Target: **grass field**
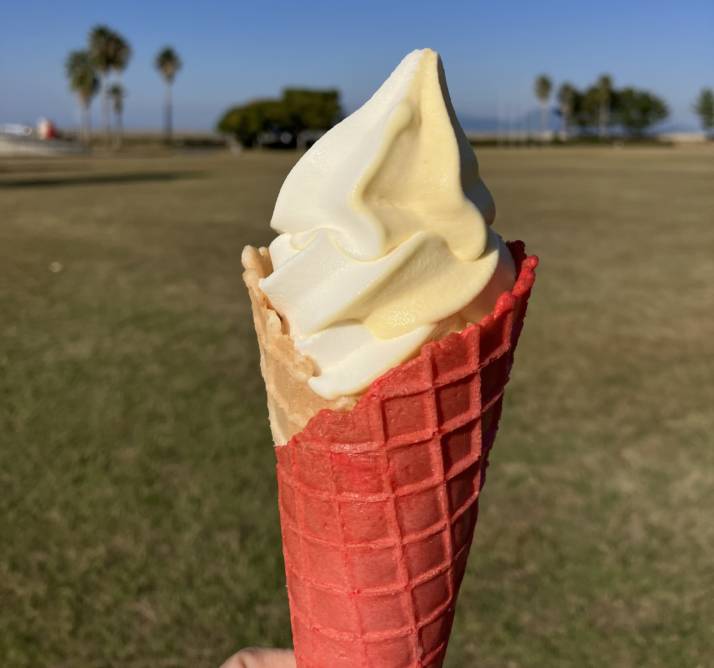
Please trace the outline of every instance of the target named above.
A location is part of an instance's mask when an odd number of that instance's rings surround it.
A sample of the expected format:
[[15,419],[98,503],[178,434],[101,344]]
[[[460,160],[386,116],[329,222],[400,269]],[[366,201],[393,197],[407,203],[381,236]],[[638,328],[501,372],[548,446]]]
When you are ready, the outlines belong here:
[[[242,245],[268,242],[271,205],[295,155],[247,154],[0,162],[0,663],[5,668],[214,667],[243,644],[289,644],[290,636],[281,560],[272,454],[248,302],[239,276]],[[714,560],[714,152],[706,149],[481,150],[481,166],[498,204],[497,229],[507,238],[523,238],[543,260],[509,391],[447,662],[448,667],[709,666],[714,655]]]

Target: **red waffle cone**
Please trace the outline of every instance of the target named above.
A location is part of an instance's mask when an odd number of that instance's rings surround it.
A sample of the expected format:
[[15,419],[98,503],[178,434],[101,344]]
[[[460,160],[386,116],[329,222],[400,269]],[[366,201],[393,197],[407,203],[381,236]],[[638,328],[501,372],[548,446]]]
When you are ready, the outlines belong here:
[[501,295],[491,315],[464,330],[423,346],[419,356],[389,371],[374,382],[351,410],[322,410],[284,445],[276,448],[281,524],[295,654],[299,668],[422,668],[442,665],[450,633],[456,600],[464,573],[478,513],[478,499],[499,421],[503,395],[533,282],[537,258],[526,257],[522,242],[509,243],[519,274],[512,292]]

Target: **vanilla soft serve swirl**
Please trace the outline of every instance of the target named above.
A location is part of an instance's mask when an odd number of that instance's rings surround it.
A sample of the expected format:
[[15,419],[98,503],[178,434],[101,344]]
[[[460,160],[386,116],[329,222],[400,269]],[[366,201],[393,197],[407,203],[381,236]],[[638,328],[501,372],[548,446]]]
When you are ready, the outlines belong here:
[[378,376],[416,353],[424,342],[479,320],[491,310],[499,294],[513,286],[515,264],[500,237],[490,229],[495,213],[492,197],[480,178],[476,158],[454,114],[438,53],[427,49],[410,53],[366,104],[329,131],[302,157],[285,180],[276,203],[271,226],[281,233],[269,246],[274,272],[261,281],[261,288],[284,319],[297,348],[315,362],[317,373],[309,382],[314,391],[328,399],[361,392]]

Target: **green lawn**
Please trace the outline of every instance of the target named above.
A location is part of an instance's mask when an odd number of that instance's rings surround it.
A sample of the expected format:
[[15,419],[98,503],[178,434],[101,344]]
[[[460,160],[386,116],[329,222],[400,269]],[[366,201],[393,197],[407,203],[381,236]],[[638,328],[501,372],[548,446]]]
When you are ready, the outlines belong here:
[[[240,250],[245,243],[267,243],[272,203],[295,155],[247,154],[0,162],[0,663],[5,668],[214,667],[243,644],[289,644],[290,633],[280,553],[273,460],[249,307],[240,276]],[[483,499],[475,547],[462,591],[447,664],[451,667],[633,666],[705,668],[714,657],[713,604],[714,560],[714,151],[703,149],[480,150],[481,166],[498,204],[497,229],[507,238],[524,238],[542,262]]]

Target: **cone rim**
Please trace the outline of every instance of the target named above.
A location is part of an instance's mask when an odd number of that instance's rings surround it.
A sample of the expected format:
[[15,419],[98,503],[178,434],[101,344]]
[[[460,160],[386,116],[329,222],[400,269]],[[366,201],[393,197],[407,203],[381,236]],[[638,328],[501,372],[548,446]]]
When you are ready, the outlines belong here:
[[466,340],[476,331],[487,327],[514,310],[521,299],[530,292],[535,281],[535,270],[539,263],[539,258],[535,255],[527,255],[524,242],[520,240],[506,241],[516,266],[517,276],[512,288],[502,293],[497,299],[492,311],[476,323],[472,323],[460,331],[450,333],[440,339],[424,343],[415,356],[389,369],[374,380],[357,400],[354,405],[347,409],[323,408],[313,415],[307,422],[301,431],[293,435],[287,442],[272,446],[277,450],[295,444],[303,433],[311,431],[317,421],[328,420],[338,415],[363,409],[372,401],[379,398],[380,387],[388,383],[404,364],[421,358],[442,347],[456,336]]

